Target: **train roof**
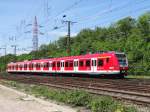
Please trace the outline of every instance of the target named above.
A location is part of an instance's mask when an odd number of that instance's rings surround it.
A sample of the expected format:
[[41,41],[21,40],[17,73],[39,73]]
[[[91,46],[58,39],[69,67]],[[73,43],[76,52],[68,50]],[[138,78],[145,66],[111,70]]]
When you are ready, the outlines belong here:
[[12,62],[7,65],[18,64],[24,64],[33,63],[37,63],[40,62],[38,63],[44,62],[48,62],[54,60],[54,61],[61,60],[66,60],[81,59],[85,59],[92,58],[93,56],[93,58],[98,56],[102,56],[103,58],[103,56],[107,57],[108,56],[112,56],[114,54],[125,54],[121,52],[110,51],[106,51],[108,52],[100,52],[92,54],[88,54],[75,56],[68,56],[64,57],[52,58],[45,59],[31,60],[27,60],[20,62],[14,62],[16,63]]

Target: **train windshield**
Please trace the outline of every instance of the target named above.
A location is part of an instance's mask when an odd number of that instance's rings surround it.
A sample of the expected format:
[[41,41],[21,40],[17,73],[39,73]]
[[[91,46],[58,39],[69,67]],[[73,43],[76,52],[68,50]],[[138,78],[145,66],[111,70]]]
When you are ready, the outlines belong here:
[[127,59],[125,54],[116,54],[117,57],[119,62],[120,66],[127,66]]

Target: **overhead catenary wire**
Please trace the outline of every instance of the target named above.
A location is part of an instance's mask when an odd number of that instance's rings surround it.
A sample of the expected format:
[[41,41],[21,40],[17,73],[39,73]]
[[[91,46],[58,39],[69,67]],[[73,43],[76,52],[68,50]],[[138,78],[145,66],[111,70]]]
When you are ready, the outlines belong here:
[[[139,8],[135,8],[137,9],[133,10],[134,14],[139,11],[141,10],[145,10],[149,11],[150,9],[150,5],[149,4],[145,7],[146,6]],[[89,28],[93,27],[98,26],[110,21],[109,18],[107,19],[106,20],[99,23],[100,24],[96,24],[88,27],[91,27]],[[110,19],[120,18],[125,17],[127,16],[125,15],[118,15],[120,16],[115,16]],[[130,13],[130,11],[127,12]]]
[[62,14],[64,14],[67,10],[67,12],[71,10],[76,6],[84,0],[79,0],[75,2],[68,7],[63,10],[55,15],[54,14],[52,18],[47,20],[47,21],[42,22],[41,24],[45,24],[51,20],[57,20],[57,17],[61,15]]
[[[105,12],[107,15],[107,11],[109,14],[109,12],[116,11],[119,9],[122,9],[127,7],[130,6],[130,5],[132,2],[129,2],[117,7],[112,8],[112,0],[110,2],[109,9]],[[140,1],[136,1],[135,3],[140,3],[146,1],[144,0]],[[78,22],[78,24],[81,24],[81,22]],[[103,23],[107,22],[108,21],[104,21]],[[120,17],[122,17],[121,15]],[[94,26],[96,26],[95,24]],[[59,29],[58,27],[57,29]],[[134,3],[135,2],[133,2],[133,3]],[[88,20],[89,20],[89,19],[88,18]]]
[[[93,14],[96,16],[91,17],[87,18],[89,17],[79,18],[77,25],[78,24],[80,24],[81,25],[89,21],[91,21],[95,20],[100,19],[101,16],[105,14],[107,14],[109,17],[109,13],[112,12],[114,12],[119,10],[124,9],[127,7],[131,6],[131,4],[132,2],[132,5],[135,4],[140,3],[146,1],[146,0],[133,1],[135,2],[131,1],[128,3],[126,4],[129,4],[125,6],[121,5],[117,6],[115,10],[115,8],[111,2],[113,1],[111,0],[110,1],[110,3],[108,7],[102,11],[96,14]],[[74,9],[70,7],[72,6],[70,6],[66,8],[62,11],[57,14],[58,16],[56,18],[61,15],[62,15],[66,12],[71,10]],[[98,26],[102,24],[106,23],[111,20],[107,20],[110,18],[107,19],[106,17],[106,20],[103,21],[94,25],[91,25],[89,26],[90,28],[94,26]],[[137,12],[141,10],[147,10],[150,8],[143,6],[145,7],[133,10],[133,12]],[[115,18],[125,17],[122,14],[118,16],[114,15],[111,19],[112,20]],[[74,7],[79,4],[82,0],[79,0],[79,2],[77,5],[76,1],[74,4],[76,5],[72,7]],[[58,28],[56,29],[60,29],[64,27],[65,26],[57,26]],[[51,29],[50,31],[57,30],[53,28],[52,28]],[[64,10],[66,9],[68,8],[68,10]],[[56,17],[52,18],[52,19],[56,19],[54,18]],[[48,31],[50,30],[48,29],[47,29]],[[39,14],[39,9],[38,12]],[[46,23],[45,24],[48,26]],[[118,7],[120,8],[117,8]]]
[[[16,34],[14,35],[17,35],[17,40],[20,41],[22,41],[22,37],[23,36],[25,31],[24,31],[27,23],[28,24],[32,22],[30,21],[33,21],[28,19],[33,17],[33,16],[38,14],[40,11],[39,10],[43,8],[41,8],[43,4],[40,4],[40,6],[38,6],[36,10],[34,11],[34,15],[31,17],[31,13],[34,8],[36,8],[35,6],[37,5],[33,5],[30,9],[30,12],[27,12],[26,18],[25,16],[24,19],[21,20],[20,25],[16,27],[18,28],[14,30],[16,30]],[[24,20],[24,27],[22,23],[22,22]],[[21,38],[18,39],[19,36]],[[27,38],[25,37],[23,37],[23,38]],[[37,1],[36,0],[36,2],[37,2]],[[29,20],[29,21],[28,22],[28,20]],[[22,30],[22,31],[21,32],[21,30]]]
[[[55,15],[51,17],[53,18],[49,19],[46,19],[48,20],[41,23],[43,25],[47,24],[50,20],[57,22],[56,21],[58,16],[65,13],[66,11],[70,11],[71,10],[76,6],[84,0],[79,0],[75,2],[68,7],[63,10]],[[62,28],[66,26],[52,26],[54,27],[50,29],[52,30],[48,31],[50,30],[46,31],[45,30],[45,34],[48,34],[48,32],[49,31],[50,32],[51,31],[57,30]]]
[[[101,24],[103,24],[107,22],[106,19],[100,23],[99,24],[91,25],[89,26],[87,25],[86,27],[83,27],[81,29],[84,29],[84,28],[93,28],[94,27],[94,28],[101,25]],[[85,21],[82,22],[80,21],[76,24],[81,25],[84,24],[85,22],[87,22],[87,21],[93,21],[90,18],[85,20]],[[142,8],[139,8],[137,9],[138,11],[135,10],[135,11],[132,12],[137,12],[141,10],[145,10],[145,9],[148,9],[149,6],[147,7],[144,6]],[[137,3],[141,3],[141,2],[144,3],[144,1],[146,1],[147,0],[137,1],[137,2],[135,2],[137,6]],[[120,17],[125,17],[125,16],[121,16],[119,15],[119,17],[117,16],[119,19]],[[114,19],[116,16],[113,17],[111,17],[111,20]],[[125,7],[120,8],[120,11],[122,8],[125,8]],[[131,11],[128,12],[127,13],[130,13]],[[108,13],[104,13],[108,15]],[[127,5],[127,6],[130,6],[130,5]],[[114,9],[113,11],[115,11]],[[121,6],[118,6],[121,7]],[[107,11],[110,12],[110,11]],[[106,18],[109,19],[109,18]],[[100,16],[100,17],[102,17]],[[88,20],[86,21],[86,20]],[[110,20],[109,20],[110,21]],[[90,22],[89,23],[90,23]]]
[[[120,6],[112,7],[108,9],[109,8],[102,10],[104,11],[99,12],[96,14],[92,16],[88,16],[82,19],[77,20],[79,21],[78,24],[84,23],[89,21],[98,19],[103,15],[108,14],[108,13],[117,11],[125,8],[130,6],[132,2],[134,2],[135,1],[131,1],[131,2],[128,2]],[[136,1],[135,3],[137,4],[145,1],[147,0],[142,0],[140,1]]]

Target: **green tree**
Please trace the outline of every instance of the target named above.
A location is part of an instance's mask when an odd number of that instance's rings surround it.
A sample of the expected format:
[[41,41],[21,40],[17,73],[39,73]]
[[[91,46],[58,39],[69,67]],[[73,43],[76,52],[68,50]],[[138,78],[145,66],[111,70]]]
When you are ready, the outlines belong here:
[[135,22],[136,23],[135,19],[134,19],[130,17],[126,17],[126,18],[119,20],[116,25],[120,32],[118,33],[122,33],[122,36],[123,34],[125,38],[127,38],[131,32],[132,28],[136,27],[135,26]]

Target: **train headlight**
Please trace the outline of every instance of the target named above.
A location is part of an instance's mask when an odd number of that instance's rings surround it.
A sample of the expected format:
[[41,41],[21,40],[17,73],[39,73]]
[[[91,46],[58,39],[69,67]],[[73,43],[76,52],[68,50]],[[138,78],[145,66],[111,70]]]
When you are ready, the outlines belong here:
[[120,71],[123,73],[125,73],[125,70]]
[[109,67],[109,69],[114,69],[114,67]]

